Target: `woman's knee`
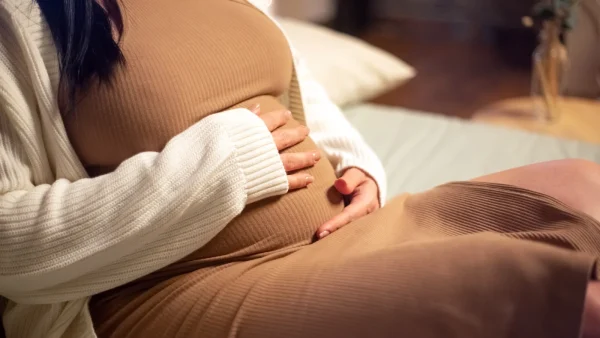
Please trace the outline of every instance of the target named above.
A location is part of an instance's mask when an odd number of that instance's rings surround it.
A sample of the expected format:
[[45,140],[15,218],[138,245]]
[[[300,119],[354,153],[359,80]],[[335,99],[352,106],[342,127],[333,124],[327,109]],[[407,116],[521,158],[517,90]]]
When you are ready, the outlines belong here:
[[549,185],[561,189],[561,193],[572,193],[572,188],[580,188],[587,195],[592,194],[596,196],[600,196],[600,165],[592,161],[581,159],[566,159],[548,162],[540,163],[538,168],[532,174],[533,177],[526,177],[529,179],[538,178],[543,186],[542,189]]
[[589,160],[583,159],[562,159],[564,160],[559,160],[540,163],[540,165],[547,165],[554,168],[560,174],[567,175],[575,179],[595,180],[596,181],[600,180],[600,164],[594,162]]
[[580,159],[565,159],[534,164],[497,173],[476,179],[476,181],[507,184],[513,185],[548,195],[557,199],[570,206],[586,213],[600,220],[600,165],[591,161]]

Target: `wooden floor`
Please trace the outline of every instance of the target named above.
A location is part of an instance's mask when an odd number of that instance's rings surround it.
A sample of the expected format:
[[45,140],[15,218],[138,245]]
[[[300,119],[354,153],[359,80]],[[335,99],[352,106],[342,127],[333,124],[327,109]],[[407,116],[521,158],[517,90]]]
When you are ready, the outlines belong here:
[[530,36],[522,32],[489,30],[463,25],[454,25],[433,22],[393,21],[376,23],[360,36],[368,42],[398,56],[416,68],[418,73],[414,79],[393,91],[374,100],[376,103],[401,106],[408,108],[464,118],[469,118],[479,108],[498,100],[518,96],[528,95],[530,78],[530,60],[531,50],[517,46],[524,44],[534,46]]

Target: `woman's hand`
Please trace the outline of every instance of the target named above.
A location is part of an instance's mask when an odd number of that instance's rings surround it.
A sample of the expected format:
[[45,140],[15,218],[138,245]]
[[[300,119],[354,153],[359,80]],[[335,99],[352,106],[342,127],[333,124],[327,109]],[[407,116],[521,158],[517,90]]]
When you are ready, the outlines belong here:
[[317,235],[318,239],[322,239],[342,227],[355,220],[373,212],[380,207],[378,192],[378,185],[373,179],[358,168],[349,168],[334,184],[335,188],[343,195],[349,198],[350,202],[341,213],[321,226],[317,231]]
[[[288,129],[281,129],[292,117],[291,112],[284,110],[275,111],[266,113],[261,113],[260,106],[256,105],[249,109],[261,118],[272,133],[273,139],[279,152],[303,142],[309,134],[309,129],[304,126]],[[309,152],[280,154],[286,172],[294,174],[288,174],[289,190],[295,190],[304,188],[314,181],[314,177],[306,173],[296,172],[313,166],[320,160],[320,152],[316,150]]]

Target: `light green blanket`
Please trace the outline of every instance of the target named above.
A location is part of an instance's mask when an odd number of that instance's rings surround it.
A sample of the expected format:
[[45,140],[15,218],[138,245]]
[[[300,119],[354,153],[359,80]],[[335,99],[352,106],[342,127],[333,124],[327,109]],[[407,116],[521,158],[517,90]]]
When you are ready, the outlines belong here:
[[364,104],[345,109],[345,114],[354,126],[359,130],[381,159],[388,175],[389,197],[405,192],[418,192],[451,181],[468,179],[486,174],[532,163],[565,158],[584,158],[600,163],[600,146],[574,141],[561,139],[525,132],[422,113],[401,108]]

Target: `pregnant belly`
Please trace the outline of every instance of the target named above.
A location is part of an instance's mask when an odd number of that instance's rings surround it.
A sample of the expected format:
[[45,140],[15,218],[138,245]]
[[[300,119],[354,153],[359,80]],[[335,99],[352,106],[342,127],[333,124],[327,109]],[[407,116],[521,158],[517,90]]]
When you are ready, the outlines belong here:
[[[179,261],[137,280],[124,288],[144,289],[168,279],[205,268],[214,267],[228,263],[269,254],[278,250],[310,244],[318,227],[342,211],[344,206],[342,197],[333,187],[336,176],[332,166],[322,152],[321,159],[315,166],[304,171],[313,176],[316,180],[308,188],[292,191],[282,196],[270,198],[247,206],[239,216],[233,220],[211,241],[203,247]],[[234,107],[249,107],[253,104],[260,103],[262,112],[285,108],[274,97],[263,96],[240,104]],[[319,151],[317,147],[310,137],[299,144],[283,152]],[[301,124],[295,121],[291,121],[282,128],[292,128]],[[212,269],[207,269],[207,274]]]
[[[285,195],[264,200],[253,204],[247,207],[240,216],[235,219],[212,241],[197,253],[205,257],[233,257],[253,255],[269,252],[291,246],[306,244],[310,243],[318,227],[342,211],[343,203],[341,196],[332,187],[336,177],[331,165],[326,159],[320,161],[316,166],[306,171],[315,177],[314,183],[307,188],[290,192]],[[316,149],[312,140],[308,139],[301,144],[288,151],[306,151]]]
[[[239,258],[263,254],[288,247],[309,244],[319,226],[343,210],[343,199],[332,186],[337,177],[332,166],[323,153],[321,159],[315,166],[304,171],[313,176],[316,180],[308,188],[292,191],[282,196],[267,199],[250,205],[208,244],[179,263],[201,262],[215,264]],[[262,113],[285,108],[274,98],[266,96],[247,101],[237,106],[248,107],[255,103],[260,103]],[[299,144],[283,152],[291,152],[318,151],[318,148],[310,137]],[[292,120],[282,128],[291,128],[301,125],[296,121]]]

